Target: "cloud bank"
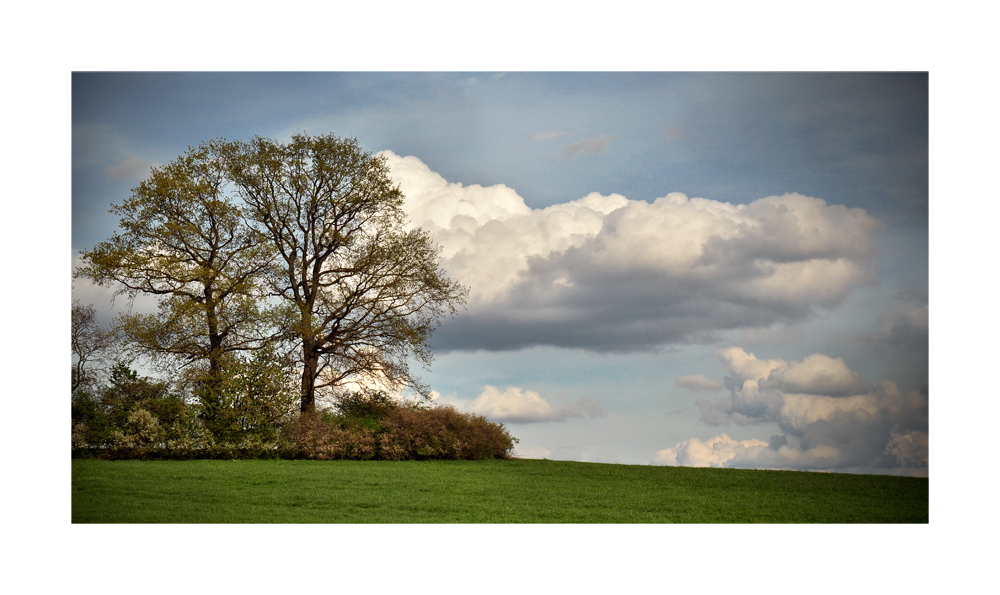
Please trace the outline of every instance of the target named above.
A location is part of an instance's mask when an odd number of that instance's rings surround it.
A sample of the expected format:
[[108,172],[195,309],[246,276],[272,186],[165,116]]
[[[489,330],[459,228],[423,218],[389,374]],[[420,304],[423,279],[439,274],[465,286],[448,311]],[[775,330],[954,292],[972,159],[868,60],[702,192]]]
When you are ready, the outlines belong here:
[[650,203],[597,193],[542,209],[530,209],[514,190],[501,184],[488,187],[450,183],[415,157],[401,157],[386,151],[393,178],[407,197],[404,207],[413,225],[429,230],[442,247],[442,264],[451,276],[471,288],[469,310],[443,326],[434,337],[434,345],[441,350],[506,350],[541,345],[581,348],[597,352],[651,350],[666,344],[715,339],[721,331],[800,323],[842,302],[855,288],[875,282],[873,235],[881,226],[863,210],[826,204],[823,200],[798,194],[766,197],[742,206],[672,193]]
[[772,436],[769,442],[758,440],[735,441],[723,434],[704,442],[695,438],[657,452],[653,462],[670,465],[871,471],[894,470],[926,475],[928,466],[928,398],[926,393],[913,391],[903,396],[892,381],[883,381],[878,387],[855,375],[841,359],[821,354],[811,355],[800,361],[761,360],[739,347],[718,350],[717,355],[731,374],[725,378],[731,396],[713,401],[698,401],[702,422],[708,425],[734,424],[739,425],[776,424],[784,434]]

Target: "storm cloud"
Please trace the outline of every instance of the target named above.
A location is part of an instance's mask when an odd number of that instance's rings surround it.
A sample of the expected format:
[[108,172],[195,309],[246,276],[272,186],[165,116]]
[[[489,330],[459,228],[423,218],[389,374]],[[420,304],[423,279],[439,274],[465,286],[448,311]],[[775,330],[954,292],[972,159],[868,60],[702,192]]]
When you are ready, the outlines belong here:
[[505,350],[544,345],[608,352],[651,350],[667,344],[717,340],[721,331],[800,323],[840,304],[855,288],[875,282],[873,235],[881,226],[863,210],[828,204],[820,199],[792,193],[738,205],[671,193],[651,203],[597,193],[542,209],[531,209],[511,187],[451,184],[415,157],[401,157],[386,151],[392,175],[407,198],[404,206],[413,224],[429,230],[442,247],[442,264],[452,277],[471,288],[469,308],[437,331],[433,341],[438,350]]

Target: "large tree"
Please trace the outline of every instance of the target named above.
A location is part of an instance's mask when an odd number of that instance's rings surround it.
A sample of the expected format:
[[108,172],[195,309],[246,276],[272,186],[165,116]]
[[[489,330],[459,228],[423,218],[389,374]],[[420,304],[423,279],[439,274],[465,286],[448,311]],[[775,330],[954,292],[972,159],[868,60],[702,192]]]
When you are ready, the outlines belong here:
[[207,369],[202,378],[211,393],[222,380],[223,360],[227,353],[259,347],[263,336],[259,303],[261,274],[269,264],[269,243],[245,222],[241,208],[229,196],[224,170],[211,143],[190,149],[166,166],[152,168],[151,176],[139,184],[121,205],[112,205],[112,212],[120,216],[119,231],[111,239],[81,253],[83,263],[75,275],[118,289],[116,295],[148,294],[160,297],[159,314],[126,314],[120,317],[120,328],[127,342],[148,354],[202,363]]
[[425,394],[427,390],[411,375],[407,362],[411,356],[426,366],[432,355],[427,341],[442,317],[464,302],[468,290],[447,278],[439,267],[439,250],[425,230],[409,228],[402,207],[404,196],[392,182],[384,158],[363,151],[354,139],[296,134],[288,144],[257,136],[248,142],[229,143],[220,148],[228,174],[259,230],[267,236],[277,255],[268,277],[273,292],[291,306],[294,313],[289,329],[299,342],[302,370],[300,411],[315,411],[317,390],[350,382],[372,382],[395,388],[409,387]]

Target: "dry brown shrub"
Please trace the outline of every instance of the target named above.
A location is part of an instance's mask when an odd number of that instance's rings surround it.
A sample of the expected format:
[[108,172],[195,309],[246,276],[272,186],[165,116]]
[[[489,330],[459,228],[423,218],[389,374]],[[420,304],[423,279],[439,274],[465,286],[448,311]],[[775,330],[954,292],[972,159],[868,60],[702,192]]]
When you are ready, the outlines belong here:
[[503,425],[488,420],[483,416],[461,412],[451,406],[440,406],[429,409],[402,407],[392,412],[385,421],[386,431],[380,438],[380,453],[385,459],[476,459],[509,458],[512,454],[516,439],[512,437]]

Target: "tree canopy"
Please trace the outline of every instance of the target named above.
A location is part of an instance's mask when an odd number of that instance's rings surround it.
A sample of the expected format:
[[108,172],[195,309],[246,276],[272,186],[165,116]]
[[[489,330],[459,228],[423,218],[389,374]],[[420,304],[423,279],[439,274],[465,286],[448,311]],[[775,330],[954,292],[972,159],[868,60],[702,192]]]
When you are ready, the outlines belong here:
[[438,265],[438,250],[425,230],[408,228],[402,206],[404,196],[392,182],[384,158],[362,151],[354,139],[344,140],[332,135],[314,137],[296,134],[288,144],[257,137],[248,142],[226,145],[226,169],[257,228],[267,236],[277,255],[267,274],[271,290],[294,309],[290,329],[300,344],[302,369],[302,411],[314,410],[316,390],[352,379],[378,383],[391,388],[406,386],[427,393],[410,373],[406,360],[411,356],[427,365],[432,357],[427,342],[440,318],[465,301],[466,289],[446,278]]
[[159,314],[128,314],[121,316],[119,327],[128,343],[153,356],[178,356],[190,361],[207,361],[210,381],[218,381],[224,353],[259,347],[263,338],[259,280],[270,259],[269,247],[243,219],[243,212],[227,193],[224,172],[211,145],[204,145],[190,149],[166,166],[153,168],[151,176],[139,184],[125,201],[111,208],[120,217],[118,234],[82,254],[83,265],[76,274],[117,290],[117,294],[133,298],[140,293],[161,296]]
[[300,372],[300,412],[315,411],[317,392],[353,382],[396,389],[409,387],[425,395],[427,390],[407,367],[410,357],[427,366],[432,356],[428,340],[441,319],[466,301],[467,289],[447,278],[439,265],[439,251],[426,231],[408,226],[402,207],[404,196],[392,182],[384,158],[362,150],[355,139],[298,134],[286,143],[256,136],[247,142],[211,141],[190,149],[168,165],[154,169],[123,203],[111,208],[120,218],[119,233],[82,254],[83,266],[75,273],[130,297],[145,293],[160,297],[159,314],[123,314],[118,324],[128,344],[149,355],[207,364],[207,386],[219,394],[228,354],[284,343],[292,347]]

